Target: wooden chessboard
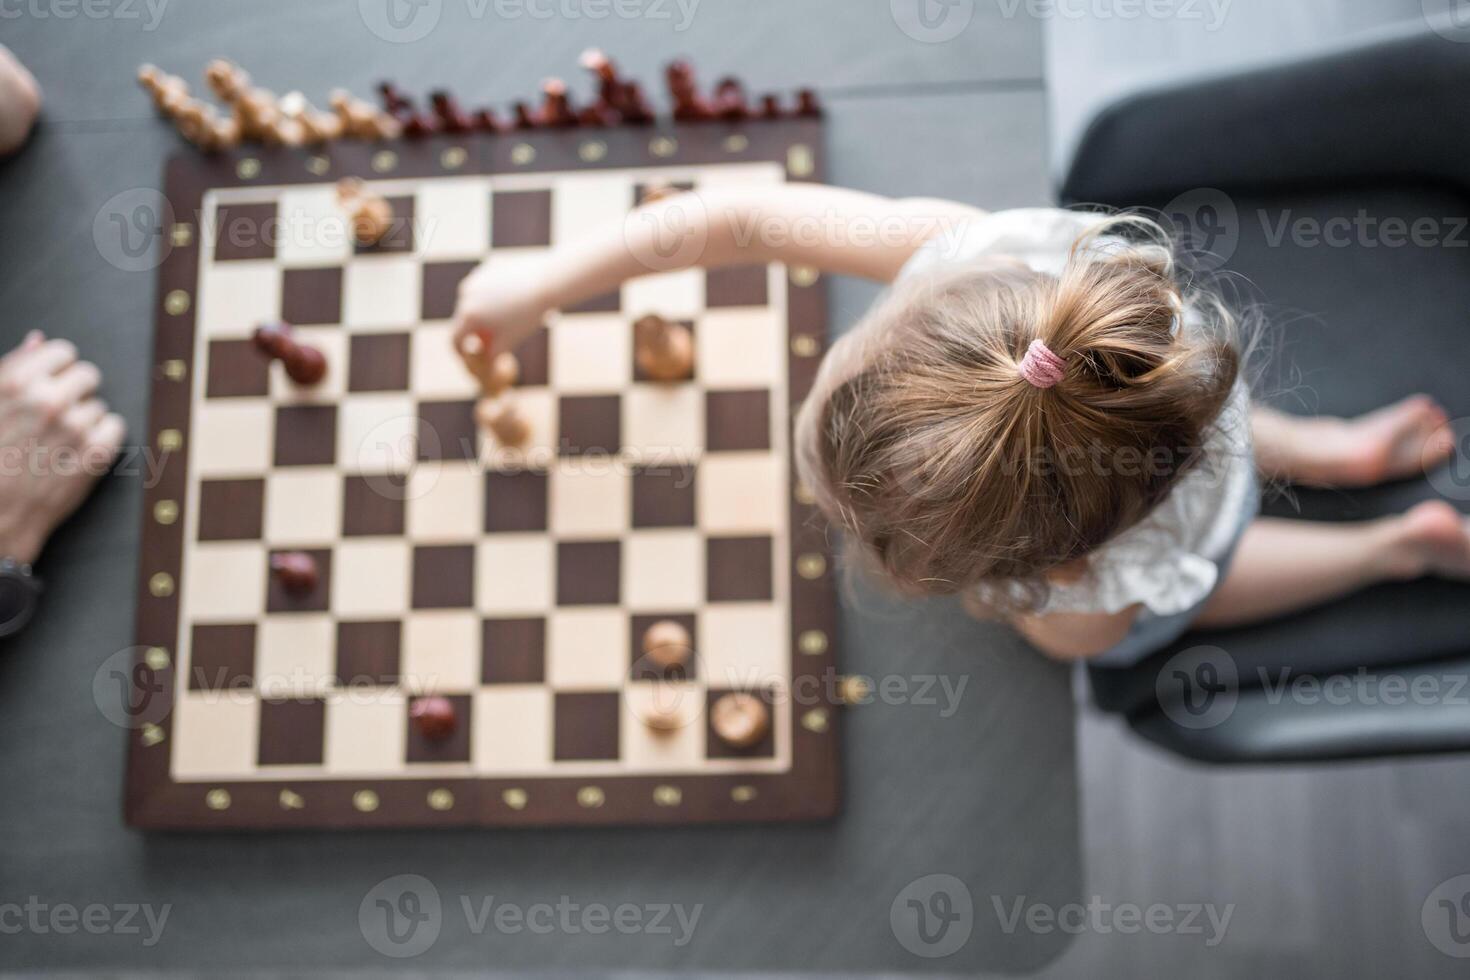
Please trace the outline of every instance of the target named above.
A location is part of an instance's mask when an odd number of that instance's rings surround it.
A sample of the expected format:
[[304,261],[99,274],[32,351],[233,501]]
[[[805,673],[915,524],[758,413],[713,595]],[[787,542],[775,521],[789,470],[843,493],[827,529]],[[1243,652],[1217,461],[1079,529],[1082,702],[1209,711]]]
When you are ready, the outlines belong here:
[[[800,120],[458,137],[174,158],[166,174],[170,250],[161,267],[149,441],[165,462],[145,501],[134,685],[145,698],[130,736],[126,819],[147,828],[531,825],[822,819],[835,814],[838,798],[831,563],[823,526],[792,476],[791,417],[814,377],[826,329],[825,284],[810,270],[769,266],[656,274],[554,316],[521,351],[516,398],[532,422],[531,444],[517,452],[498,447],[475,429],[473,383],[451,350],[449,322],[460,278],[479,261],[517,263],[628,213],[649,187],[820,180],[821,122]],[[692,382],[652,383],[633,364],[632,322],[648,312],[691,324],[698,354]],[[280,318],[328,358],[326,382],[301,390],[250,347],[253,325]],[[334,198],[334,181],[355,175],[392,202],[398,224],[380,246],[354,248]],[[771,733],[748,751],[729,748],[709,729],[707,704],[728,690],[753,690],[774,708]],[[694,636],[695,658],[682,680],[657,680],[639,656],[641,631],[659,618],[682,622]],[[461,722],[449,740],[427,741],[407,719],[409,700],[422,693],[447,695]],[[322,569],[315,591],[291,596],[267,573],[271,554],[306,550]],[[688,722],[671,734],[655,734],[640,717],[653,697],[675,699]]]

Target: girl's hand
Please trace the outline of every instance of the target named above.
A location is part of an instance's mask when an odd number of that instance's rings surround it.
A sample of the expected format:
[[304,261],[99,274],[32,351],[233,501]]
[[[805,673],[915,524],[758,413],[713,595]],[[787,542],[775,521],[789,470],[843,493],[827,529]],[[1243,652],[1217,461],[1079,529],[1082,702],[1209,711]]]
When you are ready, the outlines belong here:
[[545,297],[542,274],[538,265],[528,266],[523,262],[497,264],[492,261],[484,263],[471,272],[460,284],[454,323],[455,327],[454,342],[457,351],[464,357],[491,358],[500,353],[515,350],[541,323],[550,306]]
[[16,60],[9,50],[0,44],[0,157],[13,152],[25,142],[39,112],[41,101],[40,89],[31,73]]

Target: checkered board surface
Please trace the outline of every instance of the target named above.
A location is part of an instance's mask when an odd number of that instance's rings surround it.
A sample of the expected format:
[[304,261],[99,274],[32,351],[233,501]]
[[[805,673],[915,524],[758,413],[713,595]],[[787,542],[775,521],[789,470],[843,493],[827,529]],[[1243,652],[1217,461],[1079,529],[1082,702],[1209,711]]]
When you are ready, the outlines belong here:
[[[816,179],[821,127],[799,121],[745,126],[449,139],[373,147],[344,144],[319,157],[295,151],[173,161],[168,176],[170,250],[162,266],[151,437],[166,462],[145,506],[136,683],[151,701],[131,737],[127,818],[144,827],[511,825],[811,819],[832,815],[838,799],[834,709],[813,693],[831,688],[833,604],[825,537],[792,474],[790,420],[814,373],[825,328],[824,286],[811,271],[774,266],[656,273],[551,317],[519,352],[522,373],[514,395],[532,424],[528,446],[507,451],[477,431],[472,412],[477,390],[452,351],[449,322],[459,281],[478,262],[522,264],[593,228],[626,220],[648,188]],[[689,324],[696,342],[695,377],[686,383],[654,383],[634,366],[632,322],[649,312]],[[250,347],[253,325],[282,318],[328,359],[326,381],[301,390]],[[746,751],[725,746],[709,728],[707,705],[729,690],[752,690],[773,707],[770,735]],[[342,175],[360,176],[394,205],[395,227],[378,247],[354,247],[333,189]],[[661,618],[685,624],[696,652],[683,674],[660,680],[639,655],[642,631]],[[416,694],[447,695],[460,719],[450,739],[427,741],[409,721],[409,703]],[[274,552],[309,551],[321,570],[319,586],[305,597],[288,594],[267,572]],[[686,722],[672,734],[655,734],[641,719],[655,697],[673,702]]]

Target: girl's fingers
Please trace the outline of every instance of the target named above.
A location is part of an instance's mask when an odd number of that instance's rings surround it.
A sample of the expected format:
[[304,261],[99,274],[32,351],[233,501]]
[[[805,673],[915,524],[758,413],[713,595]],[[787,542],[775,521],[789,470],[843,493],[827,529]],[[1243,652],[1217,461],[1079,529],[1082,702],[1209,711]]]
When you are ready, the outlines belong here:
[[96,392],[101,382],[100,372],[94,364],[84,361],[71,364],[55,376],[49,383],[54,386],[57,397],[63,405],[72,405],[82,402]]
[[17,386],[21,387],[33,381],[58,374],[76,361],[78,355],[75,346],[69,341],[57,339],[43,341],[31,347],[23,347],[16,362],[4,364],[5,375]]
[[106,405],[99,399],[91,398],[70,407],[62,416],[62,424],[68,431],[84,436],[90,435],[107,413]]
[[126,426],[121,416],[115,413],[107,413],[93,426],[86,439],[86,451],[90,457],[93,453],[98,460],[109,461],[116,456],[126,432]]

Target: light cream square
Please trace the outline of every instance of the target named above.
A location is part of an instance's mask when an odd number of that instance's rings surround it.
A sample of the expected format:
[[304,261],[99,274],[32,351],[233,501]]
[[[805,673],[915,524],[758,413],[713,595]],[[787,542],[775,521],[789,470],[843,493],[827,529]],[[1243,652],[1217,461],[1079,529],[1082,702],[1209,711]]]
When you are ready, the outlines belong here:
[[417,322],[421,311],[421,261],[413,257],[375,256],[356,257],[346,265],[344,278],[343,315],[345,325],[359,332],[398,331]]
[[189,436],[192,445],[190,452],[195,471],[202,476],[257,475],[271,466],[274,443],[274,406],[263,400],[237,400],[196,403],[192,429]]
[[345,470],[356,472],[405,472],[417,460],[418,416],[412,397],[395,394],[362,394],[348,397],[340,403],[338,410],[338,460]]
[[784,383],[786,366],[785,345],[786,331],[778,310],[766,307],[708,311],[700,320],[695,334],[696,358],[700,380],[712,387],[775,387]]
[[326,360],[327,370],[321,382],[315,385],[303,386],[292,381],[286,373],[284,365],[278,361],[272,363],[270,369],[270,387],[273,398],[287,404],[335,402],[345,394],[348,368],[348,337],[339,327],[302,327],[293,329],[293,338],[320,351]]
[[380,688],[355,688],[337,694],[328,699],[325,710],[325,731],[323,765],[327,772],[338,774],[398,773],[402,771],[405,755],[407,716],[406,699],[401,692]]
[[335,685],[335,624],[330,616],[314,614],[292,614],[266,617],[258,626],[256,645],[255,676],[256,690],[266,698],[320,696]]
[[334,553],[331,580],[332,610],[339,618],[391,618],[406,611],[409,605],[410,561],[409,544],[397,539],[345,539],[338,544]]
[[[620,761],[628,770],[644,772],[692,771],[702,767],[705,747],[705,688],[697,683],[668,682],[631,684],[624,689],[621,704],[620,745]],[[646,723],[656,709],[674,711],[680,726],[671,731],[655,731]]]
[[477,610],[483,613],[542,613],[553,605],[555,567],[554,543],[544,534],[497,534],[477,544],[475,585]]
[[453,327],[445,322],[418,326],[414,331],[411,340],[410,368],[412,389],[417,396],[425,400],[476,397],[479,393],[478,383],[468,372],[453,346]]
[[296,546],[329,545],[340,536],[342,492],[340,476],[333,468],[291,468],[272,471],[267,477],[265,507],[265,537],[270,544]]
[[247,337],[259,323],[279,320],[280,314],[282,269],[270,260],[240,260],[215,264],[202,270],[197,322],[204,337]]
[[290,267],[325,266],[345,263],[352,256],[353,246],[348,215],[338,204],[334,184],[289,189],[281,192],[278,205],[280,236],[277,246],[277,257],[282,265]]
[[694,384],[639,384],[627,389],[622,398],[623,449],[634,456],[634,461],[644,465],[685,463],[695,461],[704,448],[704,402],[702,389]]
[[655,314],[671,320],[692,320],[700,317],[705,305],[705,269],[696,267],[683,270],[640,277],[627,281],[622,288],[622,309],[634,320],[644,315]]
[[595,608],[560,608],[550,616],[547,626],[546,675],[550,687],[560,690],[603,690],[621,687],[630,672],[629,625],[626,614],[617,609]]
[[584,173],[562,175],[557,178],[552,199],[552,242],[556,245],[579,241],[592,231],[618,225],[626,219],[632,204],[633,183],[626,174]]
[[238,692],[185,692],[175,704],[173,716],[172,758],[172,777],[181,781],[229,778],[247,776],[255,771],[258,735],[258,702],[251,694]]
[[414,221],[418,253],[429,260],[476,259],[488,252],[490,195],[489,182],[481,178],[427,180],[417,189]]
[[409,476],[407,508],[407,527],[410,538],[417,542],[467,542],[478,537],[484,522],[483,498],[484,474],[480,466],[468,462],[447,460],[435,465],[420,465]]
[[560,462],[551,472],[550,492],[550,516],[552,532],[564,537],[618,535],[625,531],[629,525],[630,488],[627,468],[617,459],[587,457],[568,459]]
[[705,574],[703,538],[698,531],[661,530],[635,532],[623,542],[622,597],[629,608],[636,610],[664,610],[693,609],[703,603]]
[[184,558],[182,600],[186,619],[198,621],[235,621],[251,619],[262,613],[267,582],[266,553],[263,545],[252,543],[198,543],[188,550]]
[[488,775],[546,772],[551,766],[553,733],[552,691],[541,685],[498,685],[478,690],[474,696],[472,742],[472,762],[476,771]]
[[481,655],[480,619],[472,611],[418,611],[405,620],[400,685],[414,695],[460,693],[468,692],[479,686]]
[[632,339],[631,328],[627,320],[616,314],[563,315],[550,332],[550,356],[552,384],[564,392],[611,392],[623,388],[631,379]]
[[782,526],[782,515],[787,504],[784,485],[782,460],[769,452],[709,454],[705,457],[700,467],[696,491],[699,526],[708,533],[739,532],[772,532]]
[[708,687],[747,686],[785,680],[790,674],[790,645],[786,617],[776,605],[764,603],[712,605],[703,609],[699,615],[697,646],[702,679]]

